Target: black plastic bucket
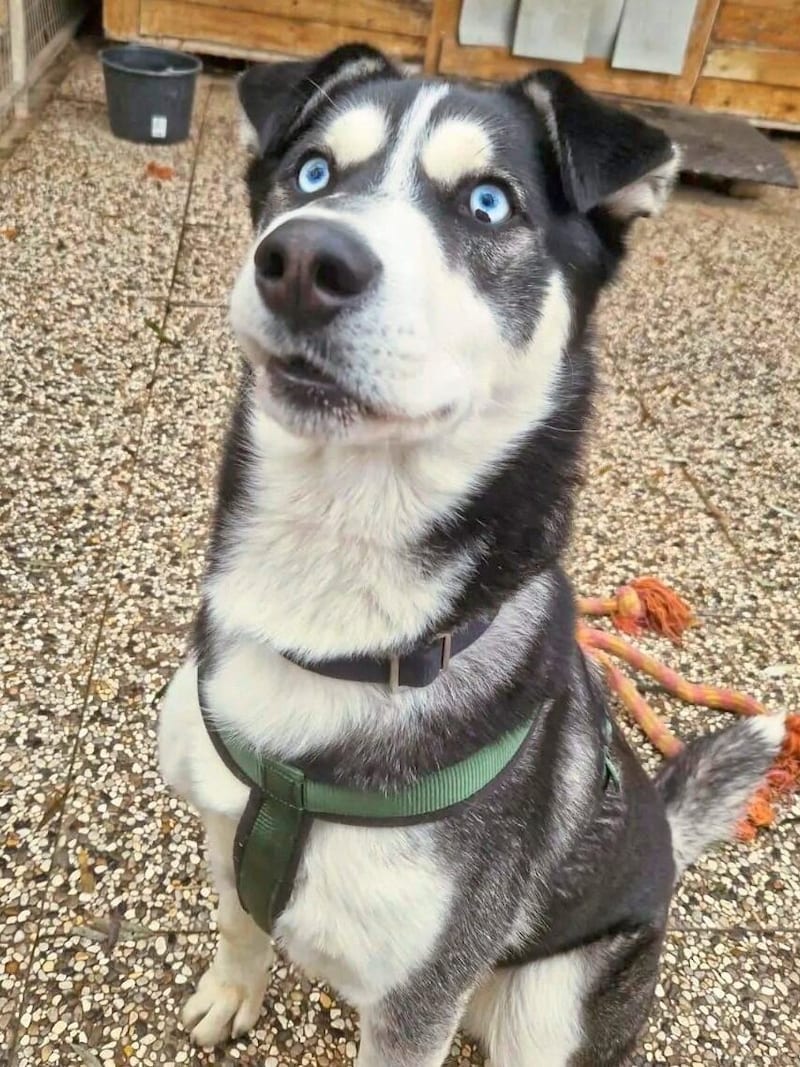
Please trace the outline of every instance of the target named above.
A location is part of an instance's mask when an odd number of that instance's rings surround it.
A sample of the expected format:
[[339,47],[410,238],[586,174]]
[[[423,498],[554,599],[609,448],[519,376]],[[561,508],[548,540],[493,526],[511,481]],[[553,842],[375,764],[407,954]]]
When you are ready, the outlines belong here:
[[110,125],[115,136],[129,141],[171,144],[185,140],[189,134],[196,80],[203,63],[193,56],[175,51],[132,44],[107,48],[100,53],[103,68]]

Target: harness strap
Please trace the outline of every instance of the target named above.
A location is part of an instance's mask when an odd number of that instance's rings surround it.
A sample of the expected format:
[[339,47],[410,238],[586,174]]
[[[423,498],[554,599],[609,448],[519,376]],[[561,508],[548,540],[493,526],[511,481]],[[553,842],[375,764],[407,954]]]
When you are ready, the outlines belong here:
[[[490,788],[504,770],[511,765],[523,747],[533,728],[532,718],[465,759],[431,772],[407,787],[392,791],[350,789],[308,778],[300,768],[259,753],[232,731],[222,731],[210,716],[203,694],[203,664],[198,671],[198,692],[201,711],[208,734],[225,765],[250,789],[250,797],[236,830],[233,860],[240,904],[268,934],[289,900],[311,822],[315,818],[352,825],[387,827],[429,822],[449,815]],[[612,782],[619,789],[619,776],[610,754],[612,740],[611,725],[607,720],[603,749],[604,791]]]
[[234,865],[240,903],[262,929],[270,932],[289,898],[311,820],[317,818],[353,825],[382,826],[410,825],[445,817],[489,787],[519,754],[533,726],[531,719],[462,761],[427,774],[412,785],[396,791],[356,790],[309,779],[299,768],[260,754],[233,734],[220,731],[210,717],[201,694],[200,704],[208,734],[228,768],[250,788],[250,798],[237,828],[234,849]]

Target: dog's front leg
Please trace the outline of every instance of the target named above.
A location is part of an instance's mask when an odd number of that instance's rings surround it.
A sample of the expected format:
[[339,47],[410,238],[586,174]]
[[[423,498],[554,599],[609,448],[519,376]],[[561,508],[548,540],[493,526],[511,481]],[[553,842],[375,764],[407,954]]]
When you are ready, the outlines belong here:
[[448,1054],[462,1014],[463,1002],[448,1008],[438,1004],[422,1007],[422,997],[405,997],[402,990],[388,995],[385,1000],[361,1010],[360,1014],[361,1032],[361,1043],[355,1067],[441,1067]]
[[275,957],[269,938],[240,906],[234,880],[232,859],[235,822],[218,815],[204,815],[209,862],[213,878],[219,894],[217,917],[219,937],[216,953],[212,963],[200,980],[196,991],[184,1006],[182,1019],[196,1045],[209,1047],[243,1034],[253,1027],[260,1013],[267,982],[267,972]]

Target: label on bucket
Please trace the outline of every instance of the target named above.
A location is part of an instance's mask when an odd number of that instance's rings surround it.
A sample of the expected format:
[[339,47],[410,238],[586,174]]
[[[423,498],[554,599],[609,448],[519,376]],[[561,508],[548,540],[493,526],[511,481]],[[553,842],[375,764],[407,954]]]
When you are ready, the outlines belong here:
[[162,139],[166,137],[167,133],[167,117],[162,115],[153,115],[151,118],[151,136],[154,138]]

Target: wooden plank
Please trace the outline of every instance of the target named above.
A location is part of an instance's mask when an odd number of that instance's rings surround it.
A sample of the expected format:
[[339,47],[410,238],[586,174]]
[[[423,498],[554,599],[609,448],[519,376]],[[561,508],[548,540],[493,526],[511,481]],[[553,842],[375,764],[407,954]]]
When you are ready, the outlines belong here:
[[692,99],[693,104],[707,109],[726,112],[757,119],[800,126],[800,89],[759,85],[737,81],[703,77],[699,81]]
[[103,0],[103,24],[106,35],[110,38],[124,40],[136,36],[139,32],[140,0]]
[[798,4],[798,0],[722,0],[721,8],[733,6],[739,6],[763,9],[796,9]]
[[694,21],[692,28],[681,79],[681,87],[680,102],[689,102],[693,90],[701,71],[704,58],[710,42],[713,28],[718,15],[720,0],[698,0]]
[[558,3],[551,3],[547,0],[521,0],[518,11],[513,42],[513,53],[517,55],[557,61],[578,63],[584,60],[594,0],[562,0]]
[[596,0],[591,19],[587,41],[586,56],[595,57],[610,59],[614,49],[625,0]]
[[562,70],[574,78],[588,91],[660,101],[670,101],[679,98],[680,79],[673,76],[613,70],[605,59],[587,59],[581,64],[574,64],[512,56],[504,48],[461,48],[447,37],[443,42],[438,70],[445,74],[458,74],[483,80],[517,79],[537,69],[552,68]]
[[800,88],[800,54],[794,52],[745,48],[713,48],[707,55],[703,70],[703,76],[772,85]]
[[754,6],[738,2],[722,4],[714,30],[714,41],[746,45],[755,47],[792,49],[800,52],[800,4],[796,3],[788,8]]
[[461,45],[499,45],[510,47],[513,37],[518,0],[463,0],[458,31],[458,38]]
[[426,36],[429,28],[432,5],[431,0],[190,0],[196,4],[218,9],[224,13],[232,9],[251,12],[260,15],[323,22],[332,24],[412,36]]
[[440,56],[444,40],[449,39],[457,43],[461,0],[434,0],[431,21],[431,25],[426,44],[424,63],[424,71],[429,75],[439,73]]
[[[220,46],[227,45],[241,54],[272,52],[294,55],[316,55],[354,39],[351,27],[312,21],[302,21],[255,14],[251,12],[217,8],[182,0],[141,0],[141,35],[216,44],[214,51],[221,51]],[[413,62],[422,59],[424,47],[423,38],[381,32],[367,29],[358,34],[361,40],[401,59]]]
[[615,68],[678,75],[682,72],[696,8],[696,0],[672,0],[668,5],[661,0],[627,0],[618,32],[612,63]]

